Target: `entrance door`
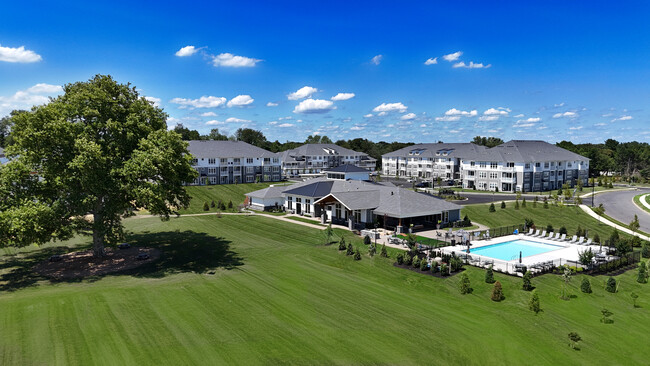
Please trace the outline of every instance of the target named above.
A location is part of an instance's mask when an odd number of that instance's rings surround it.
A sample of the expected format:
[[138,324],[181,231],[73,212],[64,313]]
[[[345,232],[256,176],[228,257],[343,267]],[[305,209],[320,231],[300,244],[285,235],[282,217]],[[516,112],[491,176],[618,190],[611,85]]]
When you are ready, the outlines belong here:
[[296,203],[296,214],[300,215],[302,213],[301,210],[301,203]]

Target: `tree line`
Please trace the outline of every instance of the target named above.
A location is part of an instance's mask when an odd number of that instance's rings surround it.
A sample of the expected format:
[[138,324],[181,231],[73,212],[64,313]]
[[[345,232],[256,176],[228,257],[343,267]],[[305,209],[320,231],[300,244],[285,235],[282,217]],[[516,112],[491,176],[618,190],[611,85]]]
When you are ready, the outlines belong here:
[[607,139],[604,143],[596,144],[591,143],[575,144],[569,141],[562,141],[556,144],[558,146],[586,157],[590,159],[590,176],[597,176],[606,173],[622,176],[628,178],[637,178],[650,179],[650,144],[635,141],[629,142],[619,142],[613,139]]

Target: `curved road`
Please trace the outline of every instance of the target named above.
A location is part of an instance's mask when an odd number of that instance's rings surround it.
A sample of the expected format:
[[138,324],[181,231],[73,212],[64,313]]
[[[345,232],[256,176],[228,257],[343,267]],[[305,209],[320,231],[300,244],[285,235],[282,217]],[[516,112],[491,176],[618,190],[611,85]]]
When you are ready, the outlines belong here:
[[[596,194],[594,200],[595,207],[602,203],[605,209],[605,214],[625,224],[628,224],[633,220],[635,213],[639,220],[640,230],[650,234],[650,214],[640,208],[633,202],[633,198],[637,195],[645,193],[650,193],[650,189],[637,189],[639,190],[615,191]],[[591,206],[591,197],[582,199],[585,205]]]

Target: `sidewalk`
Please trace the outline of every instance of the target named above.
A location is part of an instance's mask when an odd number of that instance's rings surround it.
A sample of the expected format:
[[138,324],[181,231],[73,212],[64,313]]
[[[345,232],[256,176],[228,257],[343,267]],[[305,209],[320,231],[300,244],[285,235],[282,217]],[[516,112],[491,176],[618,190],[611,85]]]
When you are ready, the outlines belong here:
[[640,197],[639,196],[639,200],[643,206],[649,210],[650,210],[650,205],[647,201],[647,197],[650,196],[650,194],[646,194]]
[[616,224],[598,215],[594,212],[587,206],[583,204],[579,206],[584,212],[603,223],[607,225],[615,228],[618,230],[626,233],[640,238],[647,241],[650,240],[650,237],[634,232],[629,229]]

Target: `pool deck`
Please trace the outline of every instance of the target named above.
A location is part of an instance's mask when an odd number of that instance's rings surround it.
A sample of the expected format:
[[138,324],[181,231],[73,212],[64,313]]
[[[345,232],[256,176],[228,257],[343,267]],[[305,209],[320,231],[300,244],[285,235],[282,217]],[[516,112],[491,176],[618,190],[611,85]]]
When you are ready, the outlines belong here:
[[[565,264],[570,261],[575,262],[579,260],[579,252],[586,251],[589,247],[595,253],[599,253],[605,248],[598,245],[592,245],[588,246],[584,245],[571,244],[565,241],[564,242],[529,236],[522,234],[499,237],[487,240],[471,241],[470,256],[474,265],[481,267],[485,267],[492,263],[494,268],[506,273],[516,274],[515,266],[519,263],[519,258],[507,261],[472,253],[472,249],[483,247],[515,240],[524,240],[557,246],[557,249],[538,254],[527,256],[522,258],[521,264],[529,268],[534,265],[547,262],[552,262],[556,265],[560,265]],[[454,252],[458,255],[464,255],[467,250],[467,245],[457,245],[441,248],[443,252],[448,253]],[[568,264],[574,265],[573,262]]]

